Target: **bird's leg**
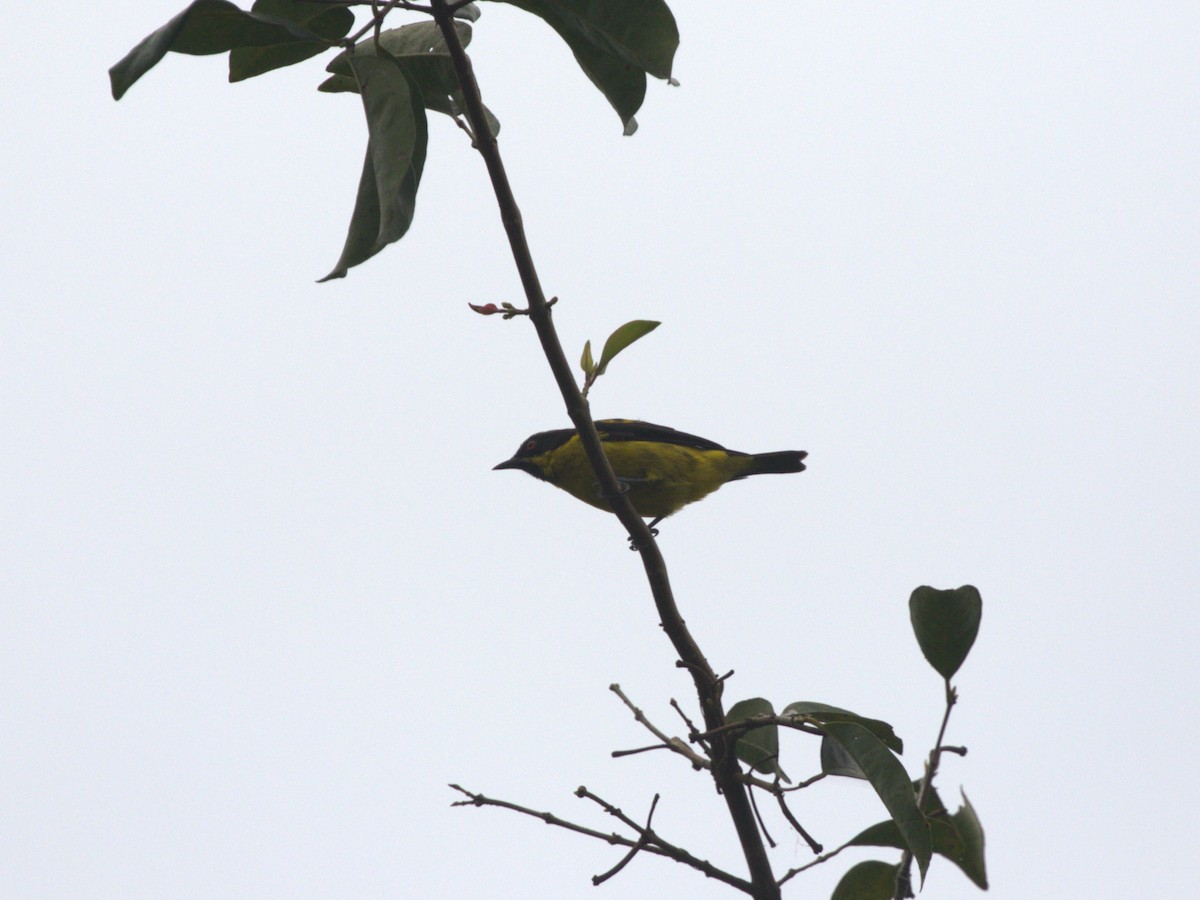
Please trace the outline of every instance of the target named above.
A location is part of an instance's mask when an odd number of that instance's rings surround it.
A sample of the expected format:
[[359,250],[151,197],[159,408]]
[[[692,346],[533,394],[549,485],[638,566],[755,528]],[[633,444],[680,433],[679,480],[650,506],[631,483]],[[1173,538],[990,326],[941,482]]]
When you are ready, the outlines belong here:
[[[653,479],[647,478],[636,478],[622,477],[618,476],[616,480],[621,494],[627,494],[630,490],[632,485],[637,484],[648,483]],[[658,531],[654,526],[665,517],[658,517],[649,522],[649,528],[652,536],[658,536]],[[600,484],[597,482],[592,484],[598,497],[602,497],[603,493],[601,489]],[[630,539],[630,549],[635,551],[639,549],[632,537]]]
[[[653,519],[648,526],[652,537],[657,537],[659,533],[658,529],[654,527],[654,526],[665,518],[660,516]],[[640,549],[633,537],[629,537],[630,551],[636,551]]]

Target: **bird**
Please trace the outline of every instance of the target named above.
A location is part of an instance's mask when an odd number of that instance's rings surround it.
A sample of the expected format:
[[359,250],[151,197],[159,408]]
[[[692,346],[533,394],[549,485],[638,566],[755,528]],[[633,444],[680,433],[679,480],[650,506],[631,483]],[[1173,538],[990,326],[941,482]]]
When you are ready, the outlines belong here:
[[[606,419],[595,422],[603,447],[621,487],[639,516],[653,518],[648,527],[657,534],[653,527],[688,504],[700,500],[728,482],[759,474],[802,472],[807,451],[786,451],[752,454],[728,449],[713,441],[667,427],[637,420]],[[610,511],[575,428],[537,432],[523,441],[512,457],[494,466],[494,470],[517,469],[548,482],[595,508]]]

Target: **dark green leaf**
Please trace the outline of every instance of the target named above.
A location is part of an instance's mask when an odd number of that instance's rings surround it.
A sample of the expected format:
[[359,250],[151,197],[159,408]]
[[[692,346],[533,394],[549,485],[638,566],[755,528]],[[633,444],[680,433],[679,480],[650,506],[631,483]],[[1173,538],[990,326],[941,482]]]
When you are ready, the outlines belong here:
[[[404,57],[432,55],[449,58],[448,49],[438,26],[431,22],[419,22],[381,31],[378,43],[387,54],[401,61]],[[346,50],[333,58],[326,67],[327,71],[338,74],[350,74],[349,61],[350,55]],[[356,56],[376,56],[376,42],[373,34],[357,43],[353,51]],[[471,25],[463,22],[454,22],[455,30],[464,47],[470,44],[472,37]]]
[[358,93],[358,84],[352,76],[344,75],[332,75],[318,86],[319,91],[328,93],[349,92]]
[[454,14],[455,18],[471,22],[476,22],[479,18],[481,13],[476,3],[471,2],[456,10]]
[[982,826],[964,791],[962,792],[963,806],[953,815],[952,819],[961,843],[961,856],[953,859],[968,877],[978,886],[984,890],[988,888],[985,859],[985,841]]
[[865,718],[847,710],[821,703],[805,701],[799,701],[790,704],[782,710],[781,716],[808,716],[819,723],[834,722],[856,722],[869,730],[888,747],[898,753],[903,753],[903,744],[900,738],[896,736],[892,727],[887,723],[880,720]]
[[569,46],[582,70],[605,96],[621,118],[628,135],[636,125],[634,116],[644,100],[647,74],[669,80],[675,51],[679,41],[678,29],[671,11],[663,0],[609,0],[600,4],[594,0],[501,0],[538,16],[548,23]]
[[[778,761],[779,747],[777,725],[771,724],[751,729],[738,737],[735,745],[738,758],[758,772],[767,774],[778,775],[785,781],[789,780],[779,767]],[[767,700],[760,697],[736,702],[726,713],[726,722],[734,722],[759,716],[774,715],[772,704]]]
[[[905,846],[904,842],[894,821],[887,819],[866,828],[847,843],[851,846],[879,846],[892,847],[903,850]],[[934,852],[937,852],[936,830],[934,830]]]
[[658,327],[661,323],[657,321],[643,320],[633,320],[622,325],[611,334],[605,343],[597,369],[597,375],[602,375],[613,358],[623,350]]
[[[434,23],[423,22],[411,24],[381,32],[379,42],[386,54],[390,55],[419,90],[427,109],[452,116],[461,115],[464,103],[450,56],[440,31]],[[319,86],[319,90],[330,93],[357,90],[355,82],[350,77],[349,54],[343,51],[330,62],[326,70],[334,74]],[[374,36],[356,44],[355,56],[374,56],[376,52]],[[472,36],[471,26],[463,22],[455,22],[455,29],[464,47],[470,44]],[[493,114],[485,108],[485,116],[494,135],[498,134],[500,125]]]
[[260,47],[296,41],[311,41],[314,35],[294,24],[263,17],[242,10],[228,0],[195,0],[186,9],[143,40],[109,71],[113,98],[119,100],[135,82],[154,66],[170,51],[194,55],[208,55],[226,52],[241,47]]
[[870,860],[859,863],[848,870],[839,882],[831,896],[831,900],[891,900],[895,890],[895,882],[899,869],[899,865]]
[[235,82],[302,61],[330,49],[328,43],[338,41],[348,33],[354,22],[354,15],[348,8],[304,0],[257,0],[250,11],[257,16],[289,22],[300,26],[323,40],[299,41],[295,40],[268,46],[232,49],[229,63],[229,81]]
[[[944,808],[932,812],[927,804],[927,821],[930,827],[933,852],[953,862],[980,888],[987,890],[983,835],[977,819],[964,794],[965,805],[951,817]],[[847,843],[853,846],[886,846],[904,850],[906,846],[894,821],[887,820],[868,827]]]
[[860,768],[884,804],[917,862],[923,878],[927,870],[932,850],[930,830],[923,815],[917,807],[915,793],[904,767],[879,739],[861,725],[851,722],[829,722],[824,727],[827,736],[838,743]]
[[822,739],[820,750],[820,760],[822,772],[828,775],[866,779],[866,775],[850,753],[842,747],[839,742],[825,735]]
[[[934,816],[947,814],[948,812],[935,787],[931,785],[925,794],[924,801],[921,807],[926,816]],[[913,783],[914,793],[919,795],[923,779],[916,779]]]
[[978,591],[974,586],[967,585],[954,590],[938,590],[924,585],[914,590],[909,600],[911,621],[922,652],[932,667],[948,680],[956,673],[968,654],[976,638],[980,624],[982,602]]
[[370,135],[367,156],[360,182],[355,207],[343,252],[335,268],[322,281],[345,276],[349,268],[361,263],[404,235],[411,224],[415,209],[415,199],[425,159],[428,135],[424,107],[418,91],[412,87],[399,67],[389,59],[372,56],[354,56],[350,64],[360,87]]

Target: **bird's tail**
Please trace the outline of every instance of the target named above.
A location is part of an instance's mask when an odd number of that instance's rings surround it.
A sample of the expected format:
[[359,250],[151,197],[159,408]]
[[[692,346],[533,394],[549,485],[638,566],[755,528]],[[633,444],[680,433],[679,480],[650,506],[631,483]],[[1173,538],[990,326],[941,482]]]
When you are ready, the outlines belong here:
[[782,473],[791,473],[804,471],[806,467],[803,462],[807,455],[806,451],[782,451],[776,452],[757,454],[752,455],[753,464],[747,474]]

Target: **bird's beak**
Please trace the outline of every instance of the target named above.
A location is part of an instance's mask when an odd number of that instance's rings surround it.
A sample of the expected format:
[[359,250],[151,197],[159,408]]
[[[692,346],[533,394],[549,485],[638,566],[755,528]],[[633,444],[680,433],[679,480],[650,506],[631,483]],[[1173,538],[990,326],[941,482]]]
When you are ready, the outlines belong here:
[[527,459],[515,457],[500,463],[493,467],[493,470],[514,469],[520,470],[540,479],[545,480],[546,476],[541,467]]

